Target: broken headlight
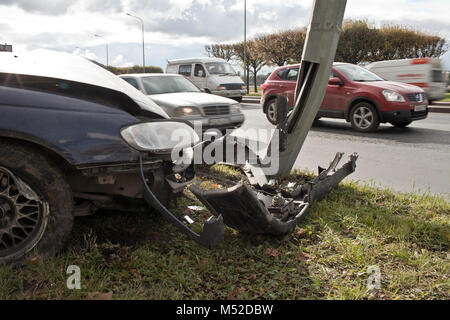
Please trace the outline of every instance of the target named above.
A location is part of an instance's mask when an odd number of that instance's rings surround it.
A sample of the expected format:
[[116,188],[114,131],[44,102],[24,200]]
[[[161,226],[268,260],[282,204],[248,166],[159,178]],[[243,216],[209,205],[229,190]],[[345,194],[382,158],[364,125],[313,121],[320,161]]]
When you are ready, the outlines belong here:
[[199,142],[200,140],[197,134],[187,123],[167,121],[163,121],[161,122],[151,122],[132,125],[121,130],[121,137],[133,148],[139,151],[143,151],[157,153],[170,153],[174,148],[181,149],[190,148]]

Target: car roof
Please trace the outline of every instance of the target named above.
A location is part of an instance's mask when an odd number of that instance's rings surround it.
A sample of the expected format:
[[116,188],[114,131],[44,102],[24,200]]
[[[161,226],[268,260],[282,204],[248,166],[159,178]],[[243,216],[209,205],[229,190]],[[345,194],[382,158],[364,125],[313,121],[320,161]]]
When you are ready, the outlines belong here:
[[168,60],[168,64],[175,64],[186,63],[205,62],[205,63],[212,62],[226,62],[224,59],[212,57],[201,57],[199,58],[192,58],[176,59]]
[[[293,64],[289,65],[281,66],[274,70],[280,70],[288,68],[297,67],[301,66],[300,65],[299,63],[297,64]],[[346,65],[351,63],[338,62],[334,62],[333,64],[333,68],[335,66],[342,65]]]
[[135,73],[133,74],[122,74],[118,76],[121,77],[133,77],[137,78],[148,77],[163,77],[172,76],[183,77],[183,75],[175,74],[157,73]]

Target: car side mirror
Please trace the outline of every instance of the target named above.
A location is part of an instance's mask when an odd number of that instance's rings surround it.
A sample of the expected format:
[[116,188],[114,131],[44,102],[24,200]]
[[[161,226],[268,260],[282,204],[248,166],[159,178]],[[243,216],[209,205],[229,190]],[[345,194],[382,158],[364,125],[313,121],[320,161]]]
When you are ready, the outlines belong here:
[[329,85],[343,85],[343,81],[340,78],[336,77],[332,77],[334,78],[330,78],[328,82]]

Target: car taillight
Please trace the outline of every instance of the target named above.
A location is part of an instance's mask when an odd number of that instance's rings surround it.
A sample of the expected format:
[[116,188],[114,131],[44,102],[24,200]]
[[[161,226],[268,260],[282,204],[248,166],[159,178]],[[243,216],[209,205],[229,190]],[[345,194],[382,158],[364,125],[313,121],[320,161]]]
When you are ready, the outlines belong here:
[[267,83],[263,83],[261,87],[262,91],[264,91],[268,84]]
[[414,58],[413,60],[412,58],[411,64],[415,65],[418,64],[426,64],[430,61],[429,60],[428,58]]

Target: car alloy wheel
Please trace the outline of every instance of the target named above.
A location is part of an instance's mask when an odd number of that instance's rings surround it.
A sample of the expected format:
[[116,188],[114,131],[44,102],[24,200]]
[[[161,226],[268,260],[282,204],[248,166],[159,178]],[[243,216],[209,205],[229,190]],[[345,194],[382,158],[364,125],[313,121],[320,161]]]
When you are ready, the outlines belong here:
[[369,129],[372,125],[374,121],[374,115],[373,111],[369,108],[365,106],[360,106],[354,111],[353,116],[353,122],[357,128],[362,129],[360,130],[365,130]]
[[6,168],[0,167],[0,257],[3,257],[19,253],[23,254],[32,250],[41,238],[45,229],[49,214],[48,205],[42,201],[35,191],[28,185],[16,176]]
[[277,112],[276,103],[276,99],[271,99],[273,100],[269,101],[267,108],[267,113],[266,111],[267,117],[270,123],[275,124],[277,123]]

